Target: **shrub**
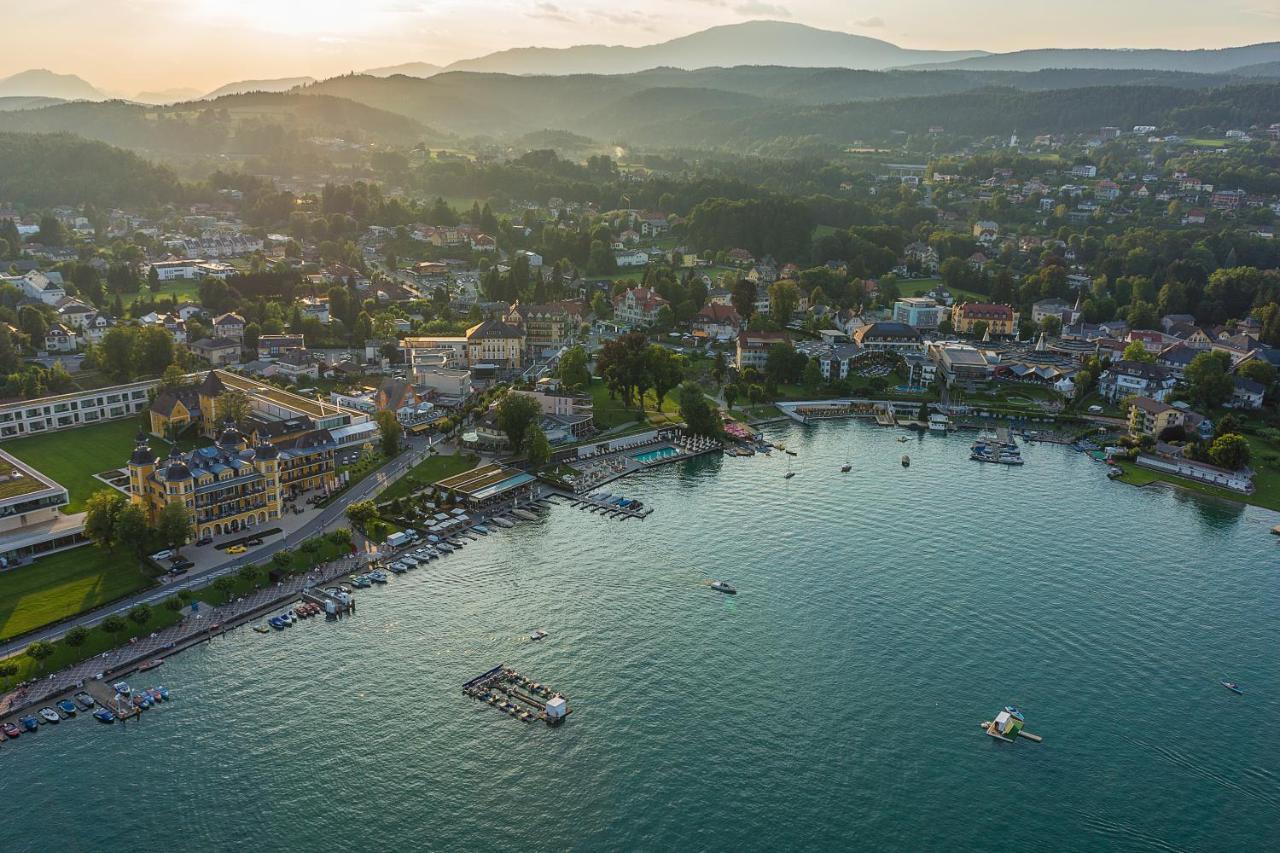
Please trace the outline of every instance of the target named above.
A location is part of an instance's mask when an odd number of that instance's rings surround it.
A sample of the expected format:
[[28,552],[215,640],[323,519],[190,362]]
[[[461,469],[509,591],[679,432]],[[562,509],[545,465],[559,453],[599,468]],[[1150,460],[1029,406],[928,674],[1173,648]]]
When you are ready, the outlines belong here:
[[182,599],[175,595],[169,597],[164,600],[163,605],[166,609],[176,612],[180,610],[183,606]]
[[129,611],[128,615],[129,619],[141,626],[146,624],[152,617],[152,609],[149,605],[144,603],[136,606]]
[[79,647],[85,642],[89,635],[88,630],[82,626],[75,626],[66,633],[64,639],[67,644],[72,647]]

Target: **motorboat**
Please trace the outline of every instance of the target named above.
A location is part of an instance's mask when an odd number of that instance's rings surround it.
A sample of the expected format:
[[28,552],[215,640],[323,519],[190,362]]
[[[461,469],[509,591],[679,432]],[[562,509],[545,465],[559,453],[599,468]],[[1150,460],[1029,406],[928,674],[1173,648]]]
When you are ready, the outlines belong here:
[[538,629],[533,632],[529,635],[531,640],[537,641],[544,638],[549,635],[544,629]]
[[1220,681],[1221,685],[1225,688],[1237,694],[1243,695],[1244,692],[1242,687],[1233,681]]
[[99,722],[106,724],[113,723],[116,717],[109,710],[102,708],[94,712],[93,715]]
[[448,537],[446,541],[456,549],[460,549],[465,544],[463,540],[456,536]]
[[39,726],[39,721],[35,716],[29,715],[21,718],[20,723],[25,730],[29,732],[34,732],[38,730]]
[[842,465],[840,469],[841,473],[849,473],[852,468],[852,464],[847,463]]
[[436,544],[435,547],[440,551],[444,553],[451,553],[454,549],[454,547],[443,541]]
[[353,578],[352,582],[356,589],[364,589],[372,586],[372,582],[367,575],[361,575]]
[[159,658],[146,661],[137,668],[141,672],[149,671],[163,665],[165,659]]
[[789,471],[784,474],[784,479],[789,479],[795,476],[795,472],[791,472]]
[[390,571],[396,574],[402,574],[407,571],[407,567],[402,561],[394,561],[396,562],[389,563],[387,567]]
[[903,435],[899,435],[896,440],[900,443],[905,443],[909,441],[908,437]]
[[901,458],[901,465],[905,468],[910,466],[910,458],[908,454],[904,454]]
[[5,723],[0,728],[6,737],[12,739],[19,737],[21,733],[21,729],[16,725],[12,723]]
[[368,575],[369,580],[376,584],[386,584],[388,581],[387,575],[383,572],[379,570],[375,570]]
[[253,630],[258,633],[264,634],[270,632],[270,628],[264,624],[261,624],[253,626]]
[[64,699],[56,703],[57,709],[68,717],[75,716],[77,712],[77,707],[73,701],[69,699]]
[[156,689],[159,693],[161,697],[164,701],[168,701],[170,697],[170,693],[167,688],[162,685],[158,685]]
[[119,694],[126,696],[130,695],[132,689],[128,683],[124,681],[119,681],[112,685],[114,691]]
[[46,722],[55,724],[60,722],[61,718],[57,712],[48,706],[39,710],[38,715]]
[[481,524],[476,524],[470,529],[481,535],[487,535],[489,532],[488,528]]
[[151,688],[146,691],[149,697],[156,703],[162,702],[165,698],[157,688]]
[[86,692],[81,691],[74,694],[73,698],[75,701],[82,709],[87,710],[93,707],[96,703],[93,697]]
[[726,594],[732,595],[736,595],[738,590],[729,583],[719,580],[713,580],[710,585],[711,588]]
[[282,630],[288,626],[288,623],[277,616],[278,617],[273,617],[268,620],[270,627],[276,630]]

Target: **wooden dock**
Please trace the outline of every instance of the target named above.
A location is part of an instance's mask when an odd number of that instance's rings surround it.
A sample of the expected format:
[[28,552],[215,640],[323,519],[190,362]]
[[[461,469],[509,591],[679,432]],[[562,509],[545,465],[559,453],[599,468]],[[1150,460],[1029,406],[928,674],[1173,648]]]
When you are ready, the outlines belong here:
[[600,495],[577,496],[570,499],[570,505],[594,513],[598,513],[605,517],[612,517],[624,520],[629,518],[644,519],[654,511],[651,507],[643,507],[639,509],[634,509],[630,507],[625,507],[609,502],[622,496],[604,494]]

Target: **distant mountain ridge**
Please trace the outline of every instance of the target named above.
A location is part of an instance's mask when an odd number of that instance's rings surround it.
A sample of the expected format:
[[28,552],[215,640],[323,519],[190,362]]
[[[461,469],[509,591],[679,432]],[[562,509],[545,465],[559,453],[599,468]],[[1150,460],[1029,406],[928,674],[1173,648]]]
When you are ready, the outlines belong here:
[[913,70],[967,70],[1034,71],[1066,68],[1089,69],[1178,71],[1209,74],[1233,72],[1251,66],[1280,61],[1280,41],[1219,49],[1178,50],[1158,49],[1048,49],[1026,50],[909,66]]
[[76,75],[55,73],[45,69],[31,69],[0,79],[0,97],[38,97],[57,98],[65,100],[102,100],[106,97],[104,93]]
[[774,21],[752,21],[714,27],[664,42],[639,47],[588,45],[560,48],[531,47],[510,49],[450,64],[445,70],[512,74],[519,75],[616,74],[666,67],[687,69],[760,63],[793,67],[841,67],[873,70],[905,65],[950,61],[984,55],[983,51],[934,51],[905,49],[879,39],[811,27],[797,23]]
[[317,82],[311,77],[290,77],[284,78],[239,81],[226,84],[203,96],[203,100],[210,100],[229,95],[244,94],[252,92],[269,92],[274,93],[285,92],[300,86],[304,86]]
[[426,78],[434,75],[444,70],[442,66],[424,62],[407,62],[401,64],[368,69],[361,73],[377,77],[386,77],[398,75],[421,78]]

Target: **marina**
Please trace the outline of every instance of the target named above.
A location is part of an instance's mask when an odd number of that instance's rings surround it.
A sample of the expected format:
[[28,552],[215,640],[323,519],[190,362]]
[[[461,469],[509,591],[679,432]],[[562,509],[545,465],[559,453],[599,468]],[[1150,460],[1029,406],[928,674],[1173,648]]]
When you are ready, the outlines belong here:
[[562,724],[571,711],[564,696],[548,687],[524,676],[515,670],[501,664],[463,684],[462,689],[463,694],[484,702],[520,721],[529,722],[540,719],[551,726]]

